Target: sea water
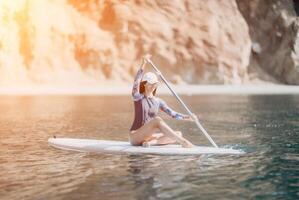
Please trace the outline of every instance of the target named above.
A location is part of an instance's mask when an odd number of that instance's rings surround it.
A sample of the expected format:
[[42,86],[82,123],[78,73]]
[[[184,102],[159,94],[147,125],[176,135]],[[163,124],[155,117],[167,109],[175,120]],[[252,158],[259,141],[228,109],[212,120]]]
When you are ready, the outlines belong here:
[[[245,150],[245,155],[231,155],[173,156],[143,155],[120,155],[85,153],[72,152],[55,149],[47,144],[48,137],[60,137],[102,139],[127,141],[129,129],[133,119],[133,103],[130,96],[49,96],[1,96],[0,101],[0,199],[206,199],[299,199],[299,96],[293,95],[262,95],[258,96],[246,95],[222,95],[182,96],[183,100],[195,114],[199,115],[199,120],[214,140],[219,146]],[[175,120],[161,112],[161,117],[175,130],[182,131],[185,137],[198,145],[209,146],[210,144],[193,122]],[[160,96],[175,110],[184,113],[182,108],[172,96]]]

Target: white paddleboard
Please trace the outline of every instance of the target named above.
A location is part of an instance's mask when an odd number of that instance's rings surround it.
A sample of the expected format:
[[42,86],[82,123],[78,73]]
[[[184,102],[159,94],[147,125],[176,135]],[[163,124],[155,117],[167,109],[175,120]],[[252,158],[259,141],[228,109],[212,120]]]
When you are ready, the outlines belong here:
[[59,149],[75,151],[86,152],[97,152],[121,154],[127,153],[128,154],[148,154],[171,155],[190,155],[213,154],[242,154],[245,152],[238,150],[226,148],[221,148],[207,147],[197,146],[193,148],[182,148],[181,145],[166,145],[145,147],[139,146],[132,146],[129,142],[119,141],[106,140],[84,139],[60,138],[50,138],[48,141],[49,145]]

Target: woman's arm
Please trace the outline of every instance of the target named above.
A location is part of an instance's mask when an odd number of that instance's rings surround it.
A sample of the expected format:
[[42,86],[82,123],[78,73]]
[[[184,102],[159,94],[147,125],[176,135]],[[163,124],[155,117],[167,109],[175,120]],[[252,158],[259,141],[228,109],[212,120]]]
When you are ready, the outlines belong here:
[[140,84],[144,70],[145,67],[148,59],[152,57],[151,56],[150,54],[147,54],[143,56],[142,63],[140,66],[139,70],[137,72],[136,77],[135,75],[132,91],[132,96],[134,101],[137,101],[141,99],[142,95],[139,90]]
[[137,72],[136,77],[135,75],[132,91],[132,96],[134,101],[138,101],[142,96],[139,91],[140,84],[140,80],[141,81],[144,70],[144,69],[146,62],[144,58],[143,61],[138,71]]
[[159,99],[159,108],[167,114],[173,118],[177,119],[178,120],[190,120],[190,116],[188,115],[184,115],[186,114],[179,113],[171,109],[166,103],[166,102],[161,99]]

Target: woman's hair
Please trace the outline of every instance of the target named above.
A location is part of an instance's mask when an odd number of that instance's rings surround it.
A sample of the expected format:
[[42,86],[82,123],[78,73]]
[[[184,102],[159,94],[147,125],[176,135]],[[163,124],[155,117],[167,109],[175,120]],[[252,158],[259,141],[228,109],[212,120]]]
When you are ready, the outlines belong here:
[[[146,81],[141,81],[140,84],[139,88],[139,92],[143,94],[145,91],[145,84],[148,82]],[[154,91],[153,92],[154,97],[156,95],[156,91],[157,89],[156,87]]]

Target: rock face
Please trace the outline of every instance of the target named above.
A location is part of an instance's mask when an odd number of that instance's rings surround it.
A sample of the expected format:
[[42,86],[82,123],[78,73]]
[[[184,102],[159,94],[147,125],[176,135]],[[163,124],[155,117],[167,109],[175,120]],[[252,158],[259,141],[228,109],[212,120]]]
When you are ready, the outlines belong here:
[[248,24],[253,45],[251,62],[249,66],[249,72],[254,72],[258,78],[273,81],[290,84],[299,84],[299,20],[295,11],[293,3],[298,4],[297,1],[285,0],[251,0],[249,1],[237,0],[238,6]]
[[260,79],[273,82],[281,82],[291,84],[299,84],[298,65],[298,23],[292,0],[279,0],[271,1],[263,0],[241,1],[214,0],[204,1],[176,0],[171,1],[149,0],[145,1],[137,0],[133,1],[99,0],[80,1],[70,0],[19,0],[17,1],[0,1],[0,86],[49,85],[67,85],[71,86],[82,85],[95,86],[108,83],[131,83],[143,54],[151,52],[154,61],[168,79],[175,83],[212,84],[241,84],[254,82]]
[[138,0],[130,1],[101,0],[97,1],[53,0],[20,0],[16,1],[0,1],[0,22],[1,26],[0,43],[0,86],[40,84],[75,85],[79,84],[96,85],[100,83],[119,82],[131,82],[140,62],[141,56],[145,53],[151,53],[155,62],[169,79],[179,83],[211,83],[215,84],[230,83],[241,84],[249,81],[247,69],[251,47],[251,43],[246,22],[239,11],[235,1],[220,0],[198,1],[178,0],[168,1],[152,0],[142,1]]

